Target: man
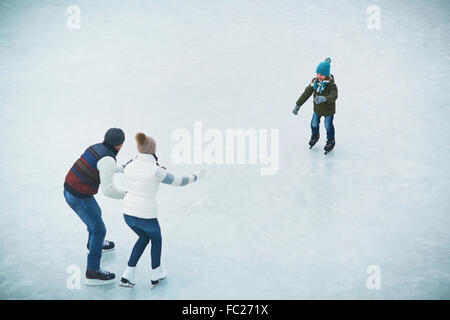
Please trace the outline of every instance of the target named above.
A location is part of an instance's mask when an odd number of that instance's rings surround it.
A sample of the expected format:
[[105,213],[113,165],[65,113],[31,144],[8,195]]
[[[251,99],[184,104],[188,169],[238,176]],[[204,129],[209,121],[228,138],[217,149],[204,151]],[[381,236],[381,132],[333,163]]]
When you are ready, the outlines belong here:
[[95,144],[89,147],[74,164],[66,176],[64,186],[64,197],[69,205],[86,225],[89,234],[87,247],[89,251],[87,259],[86,285],[99,285],[111,283],[115,281],[115,274],[101,269],[100,264],[102,250],[109,251],[114,249],[114,242],[105,240],[106,230],[105,226],[101,217],[101,210],[94,197],[98,191],[100,184],[104,194],[109,197],[122,200],[127,192],[117,189],[114,185],[114,174],[118,172],[123,172],[123,167],[118,167],[116,163],[116,156],[121,148],[125,139],[124,132],[118,128],[111,128],[106,133],[103,142]]

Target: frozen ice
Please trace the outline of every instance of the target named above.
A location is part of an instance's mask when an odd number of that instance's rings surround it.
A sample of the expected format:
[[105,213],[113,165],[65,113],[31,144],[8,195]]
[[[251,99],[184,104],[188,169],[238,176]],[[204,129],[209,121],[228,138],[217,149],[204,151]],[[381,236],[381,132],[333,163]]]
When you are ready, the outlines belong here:
[[[449,23],[450,3],[446,1],[375,1],[381,10],[381,29],[367,29],[369,1],[303,1],[297,0],[231,1],[75,1],[81,10],[81,29],[69,30],[66,25],[68,2],[0,0],[0,164],[1,185],[0,190],[0,299],[450,299],[450,158]],[[170,274],[160,286],[150,291],[150,255],[147,249],[137,267],[136,286],[132,289],[115,286],[68,288],[68,267],[74,265],[85,271],[87,229],[64,201],[62,184],[67,171],[88,145],[101,141],[107,128],[120,126],[128,136],[117,160],[122,164],[137,153],[133,135],[142,130],[157,139],[160,162],[179,175],[207,167],[209,173],[203,181],[181,188],[162,185],[158,196],[163,242],[162,262]],[[171,133],[180,127],[190,130],[197,119],[207,128],[280,129],[280,170],[276,175],[261,176],[258,165],[179,165],[171,162]],[[321,123],[321,139],[313,150],[308,150],[312,104],[309,100],[295,117],[291,112],[298,97],[312,78],[317,64],[327,57],[332,57],[331,70],[339,90],[335,120],[336,149],[324,157],[325,131]],[[107,198],[100,193],[96,197],[102,209],[108,239],[116,242],[116,251],[104,255],[101,266],[121,277],[136,237],[123,221],[120,201]],[[368,266],[380,267],[380,289],[368,289]],[[122,176],[117,175],[117,184],[123,186]]]

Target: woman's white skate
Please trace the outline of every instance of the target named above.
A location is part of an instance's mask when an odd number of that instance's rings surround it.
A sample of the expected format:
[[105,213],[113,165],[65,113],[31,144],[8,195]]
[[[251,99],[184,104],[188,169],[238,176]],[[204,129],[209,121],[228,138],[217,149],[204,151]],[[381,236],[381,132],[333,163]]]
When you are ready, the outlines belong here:
[[128,265],[122,276],[120,282],[118,286],[131,288],[135,286],[135,267],[130,267]]
[[156,287],[159,283],[167,277],[167,271],[163,269],[160,267],[157,268],[152,270],[151,282],[152,288]]

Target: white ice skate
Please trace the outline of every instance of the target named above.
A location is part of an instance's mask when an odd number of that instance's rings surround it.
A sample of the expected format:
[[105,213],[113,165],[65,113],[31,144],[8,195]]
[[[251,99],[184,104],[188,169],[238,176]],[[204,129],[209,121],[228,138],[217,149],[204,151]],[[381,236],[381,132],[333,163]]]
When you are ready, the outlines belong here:
[[159,284],[161,280],[165,279],[167,276],[168,275],[166,270],[164,270],[161,266],[157,268],[152,270],[151,279],[151,283],[153,287]]
[[123,287],[134,287],[135,283],[135,267],[131,267],[127,266],[127,267],[123,274],[119,285]]

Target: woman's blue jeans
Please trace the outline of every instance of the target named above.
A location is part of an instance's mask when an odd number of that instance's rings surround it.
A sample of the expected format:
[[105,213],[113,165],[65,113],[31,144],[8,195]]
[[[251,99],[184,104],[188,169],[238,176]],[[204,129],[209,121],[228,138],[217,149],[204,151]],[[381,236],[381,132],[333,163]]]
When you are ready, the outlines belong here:
[[127,215],[128,214],[124,214],[124,219],[126,223],[139,237],[132,250],[132,252],[128,262],[128,267],[135,267],[148,244],[151,239],[151,256],[152,270],[160,266],[161,253],[162,249],[162,240],[160,227],[157,218],[149,219],[145,219]]
[[103,243],[106,233],[106,228],[101,217],[101,209],[93,196],[86,198],[80,198],[73,195],[65,189],[64,191],[64,197],[69,205],[86,225],[89,234],[88,244],[89,242],[89,253],[87,259],[87,270],[97,271],[100,267],[100,262],[102,254]]
[[[325,116],[325,120],[324,123],[327,133],[327,138],[328,140],[336,138],[335,137],[335,131],[333,123],[334,118],[334,114],[330,116]],[[321,116],[317,115],[314,111],[313,116],[311,122],[311,127],[312,133],[313,135],[317,135],[319,134],[319,130],[320,120]]]

